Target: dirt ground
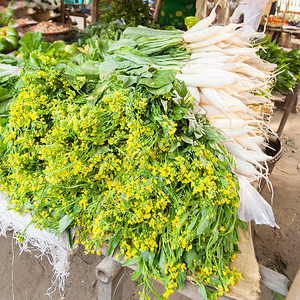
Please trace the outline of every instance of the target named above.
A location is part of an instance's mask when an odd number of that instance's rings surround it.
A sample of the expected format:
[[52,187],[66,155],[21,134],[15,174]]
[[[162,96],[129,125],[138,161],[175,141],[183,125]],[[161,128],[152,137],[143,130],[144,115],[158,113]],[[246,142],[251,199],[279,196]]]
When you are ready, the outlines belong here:
[[[275,229],[262,225],[253,225],[253,240],[258,263],[283,273],[292,281],[300,266],[300,145],[300,114],[290,114],[281,138],[284,145],[284,154],[275,167],[271,175],[274,191],[273,208],[276,222],[281,229]],[[0,300],[37,300],[50,299],[45,295],[51,283],[52,270],[46,258],[37,258],[38,253],[24,253],[20,255],[18,246],[12,242],[12,235],[8,233],[8,237],[0,237]],[[84,255],[81,248],[74,255],[71,260],[70,274],[67,280],[66,287],[65,299],[97,300],[97,283],[95,273],[96,266],[101,261],[101,257],[94,255]],[[123,300],[133,300],[138,299],[137,290],[134,283],[130,281],[131,271],[127,270],[124,277]],[[272,128],[276,131],[283,112],[277,109],[271,121]],[[272,300],[273,296],[271,291],[262,287],[261,300]],[[184,297],[175,293],[170,300],[188,300]],[[271,197],[270,192],[265,188],[262,194],[269,201]],[[57,291],[52,294],[53,299],[62,299]]]

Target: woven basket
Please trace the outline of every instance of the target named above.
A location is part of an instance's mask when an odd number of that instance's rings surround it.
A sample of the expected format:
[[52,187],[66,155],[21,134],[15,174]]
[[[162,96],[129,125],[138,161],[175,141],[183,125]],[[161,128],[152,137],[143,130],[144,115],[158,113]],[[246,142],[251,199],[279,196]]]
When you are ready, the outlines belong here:
[[[265,150],[264,152],[268,155],[272,157],[272,159],[271,159],[266,162],[268,167],[268,175],[270,175],[273,170],[275,165],[283,155],[283,145],[280,139],[274,136],[274,135],[270,135],[272,136],[269,136],[268,145]],[[261,192],[265,186],[266,182],[265,178],[261,178],[260,183],[259,181],[258,191]]]

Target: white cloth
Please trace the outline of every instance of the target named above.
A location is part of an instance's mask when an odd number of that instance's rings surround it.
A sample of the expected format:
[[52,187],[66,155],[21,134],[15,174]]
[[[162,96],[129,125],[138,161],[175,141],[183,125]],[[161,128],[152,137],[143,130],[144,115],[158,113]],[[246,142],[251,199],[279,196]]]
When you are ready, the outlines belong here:
[[[20,247],[20,252],[31,252],[32,249],[39,250],[41,254],[40,257],[45,255],[53,269],[54,276],[52,281],[49,285],[48,291],[44,291],[49,295],[58,288],[62,296],[64,294],[65,280],[69,274],[70,258],[70,249],[67,235],[63,233],[60,239],[58,240],[57,236],[44,230],[37,229],[32,225],[28,225],[31,220],[31,216],[28,214],[22,216],[12,210],[7,210],[7,205],[6,194],[0,191],[0,236],[5,236],[8,231],[13,231],[13,235]],[[24,240],[22,243],[17,241],[16,234],[22,234],[24,231]]]

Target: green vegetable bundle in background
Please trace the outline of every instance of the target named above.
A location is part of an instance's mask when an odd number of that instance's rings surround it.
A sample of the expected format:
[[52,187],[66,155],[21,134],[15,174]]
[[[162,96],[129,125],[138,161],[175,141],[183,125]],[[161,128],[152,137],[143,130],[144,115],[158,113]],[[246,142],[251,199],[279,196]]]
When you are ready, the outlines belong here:
[[289,51],[285,50],[281,47],[279,47],[276,40],[271,42],[269,36],[265,36],[259,43],[262,47],[257,53],[263,59],[267,61],[272,63],[277,64],[276,70],[278,74],[276,77],[276,81],[273,88],[278,91],[282,93],[286,93],[292,90],[295,85],[296,81],[300,79],[300,54],[298,49],[293,49]]

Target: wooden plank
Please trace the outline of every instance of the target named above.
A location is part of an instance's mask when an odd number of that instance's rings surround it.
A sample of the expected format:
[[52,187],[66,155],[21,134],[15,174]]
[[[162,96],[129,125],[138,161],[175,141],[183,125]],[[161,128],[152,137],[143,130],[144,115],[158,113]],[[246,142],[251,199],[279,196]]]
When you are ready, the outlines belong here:
[[268,288],[285,296],[288,294],[288,287],[290,283],[289,279],[285,276],[264,266],[260,265],[259,264],[259,269],[261,276],[261,284]]
[[294,280],[286,298],[286,300],[295,300],[300,299],[300,269],[299,269]]
[[[239,230],[239,234],[241,239],[238,245],[241,252],[237,254],[236,259],[230,264],[230,268],[235,267],[242,275],[243,280],[241,279],[237,281],[236,285],[232,286],[229,286],[229,292],[218,298],[218,300],[258,300],[258,293],[260,290],[260,280],[259,267],[257,262],[255,256],[251,232],[251,226],[249,222],[248,226],[248,230]],[[177,292],[193,300],[203,300],[198,291],[198,285],[194,283],[193,284],[190,280],[186,280],[183,291],[179,290]],[[105,253],[107,249],[107,245],[103,244],[100,249],[101,253]],[[118,254],[120,254],[116,250],[112,259],[117,260]],[[129,268],[133,270],[136,270],[136,265],[130,265]],[[126,261],[122,258],[119,262],[122,264]]]

